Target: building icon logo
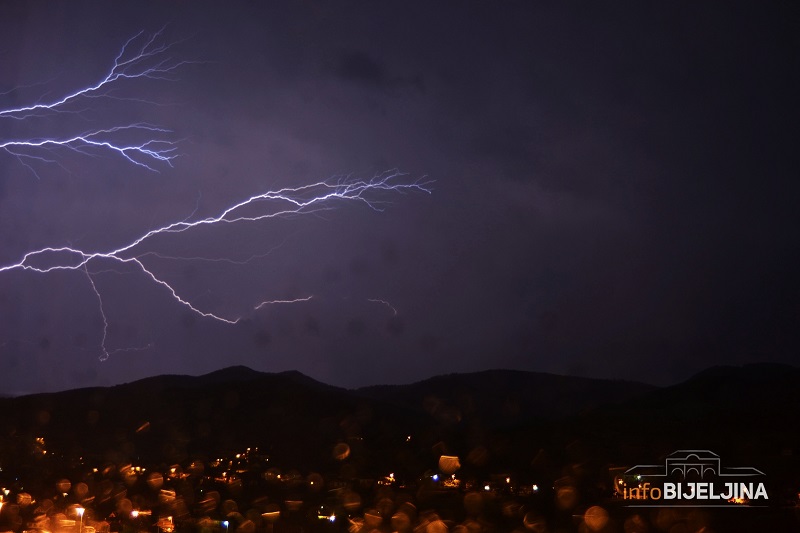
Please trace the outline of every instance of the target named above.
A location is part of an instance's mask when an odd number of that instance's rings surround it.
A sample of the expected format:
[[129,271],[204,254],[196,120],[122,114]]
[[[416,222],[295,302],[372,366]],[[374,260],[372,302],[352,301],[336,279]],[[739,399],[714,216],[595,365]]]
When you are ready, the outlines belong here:
[[747,466],[737,467],[723,466],[720,456],[709,450],[696,450],[677,450],[666,457],[663,464],[645,464],[632,466],[615,479],[615,489],[617,496],[628,501],[630,505],[654,507],[685,505],[700,505],[707,507],[738,505],[765,505],[768,501],[764,472],[756,468]]

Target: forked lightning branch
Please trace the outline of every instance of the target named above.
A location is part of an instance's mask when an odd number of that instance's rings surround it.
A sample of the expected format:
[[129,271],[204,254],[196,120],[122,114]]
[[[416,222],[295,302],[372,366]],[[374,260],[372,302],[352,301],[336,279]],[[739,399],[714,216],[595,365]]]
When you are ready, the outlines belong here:
[[[269,219],[315,213],[331,209],[344,202],[364,204],[374,211],[381,211],[387,194],[414,192],[430,192],[430,181],[408,180],[406,175],[397,171],[387,171],[367,179],[339,178],[259,193],[224,208],[215,216],[191,220],[182,220],[153,229],[113,249],[101,250],[59,245],[45,247],[24,253],[19,260],[0,266],[0,272],[21,271],[37,274],[47,274],[59,271],[74,271],[95,294],[103,326],[99,359],[107,359],[111,353],[128,349],[109,350],[106,345],[110,325],[104,308],[105,303],[90,267],[102,262],[114,262],[139,272],[174,301],[200,316],[230,324],[236,324],[244,315],[269,304],[307,302],[311,297],[283,300],[262,298],[243,308],[239,316],[226,316],[202,309],[184,296],[148,262],[153,255],[163,259],[193,259],[154,253],[146,249],[147,242],[159,235],[179,239],[183,233],[205,226],[227,226],[233,231],[239,224],[263,222]],[[84,108],[99,99],[118,99],[114,92],[118,85],[132,79],[164,80],[173,78],[177,69],[188,62],[169,57],[171,45],[163,43],[163,30],[151,35],[140,32],[123,45],[106,74],[95,82],[57,97],[17,107],[0,109],[0,121],[22,121],[60,114],[80,114]],[[38,177],[34,164],[56,163],[59,148],[91,156],[101,150],[121,155],[122,161],[154,171],[156,163],[171,166],[176,155],[174,144],[160,137],[147,137],[139,143],[120,143],[113,138],[118,134],[166,135],[171,131],[142,122],[109,126],[60,137],[45,134],[29,139],[0,139],[0,151],[12,156]],[[397,310],[384,300],[369,300],[385,304],[396,314]],[[222,262],[226,258],[213,258]]]
[[[171,166],[177,155],[177,147],[169,137],[173,133],[169,129],[144,122],[116,123],[112,120],[102,127],[84,129],[87,122],[93,122],[84,115],[100,100],[108,102],[123,101],[152,103],[136,96],[120,97],[117,92],[130,80],[174,80],[178,68],[191,62],[173,59],[169,54],[173,44],[163,41],[163,29],[151,35],[140,32],[124,43],[105,74],[92,82],[52,98],[42,97],[33,102],[21,106],[0,108],[0,131],[9,131],[9,125],[50,117],[75,117],[67,129],[71,132],[58,135],[43,131],[33,137],[25,138],[0,138],[0,151],[14,157],[35,176],[39,177],[37,167],[43,164],[60,165],[59,155],[64,151],[90,156],[105,153],[115,154],[127,162],[150,171],[157,171],[157,165]],[[3,95],[26,88],[22,86],[0,95],[0,103]]]
[[[108,321],[103,308],[103,301],[89,269],[90,264],[97,261],[111,261],[136,268],[155,284],[162,286],[172,299],[200,316],[231,324],[237,323],[242,316],[225,317],[209,311],[204,311],[180,295],[176,289],[145,263],[145,258],[152,254],[143,249],[147,241],[158,235],[172,235],[176,236],[196,228],[212,225],[231,225],[260,222],[270,219],[311,213],[333,208],[335,202],[355,202],[364,204],[375,211],[381,211],[380,200],[375,198],[380,193],[418,191],[430,193],[429,182],[421,181],[402,181],[405,175],[395,171],[379,174],[368,180],[351,180],[325,181],[299,187],[287,188],[255,195],[228,207],[216,216],[190,221],[185,220],[172,223],[149,231],[129,242],[112,250],[96,251],[64,246],[43,248],[26,253],[17,262],[0,266],[0,273],[17,270],[46,274],[58,271],[74,271],[86,277],[97,298],[104,325],[101,347],[101,359],[106,359],[110,354],[105,345],[108,329]],[[248,310],[257,309],[270,302],[254,303]]]

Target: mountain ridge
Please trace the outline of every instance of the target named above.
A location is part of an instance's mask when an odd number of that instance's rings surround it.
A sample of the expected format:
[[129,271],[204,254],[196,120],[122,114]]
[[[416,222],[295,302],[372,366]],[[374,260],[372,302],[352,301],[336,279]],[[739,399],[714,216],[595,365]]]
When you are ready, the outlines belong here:
[[[90,458],[98,464],[113,463],[181,464],[198,458],[206,460],[252,447],[290,468],[336,472],[340,466],[337,450],[345,449],[366,477],[388,470],[415,476],[436,464],[440,455],[457,455],[478,470],[542,468],[541,449],[555,466],[568,462],[601,465],[652,461],[677,449],[708,448],[746,464],[755,456],[770,465],[785,465],[784,454],[800,453],[800,443],[792,430],[800,424],[800,369],[787,365],[713,368],[675,386],[661,388],[642,384],[503,370],[437,376],[411,385],[390,385],[351,390],[330,386],[297,372],[266,373],[235,366],[199,376],[157,376],[121,385],[0,399],[0,462],[7,474],[29,475],[39,460],[29,454],[41,439],[56,455]],[[559,467],[546,468],[554,476]]]

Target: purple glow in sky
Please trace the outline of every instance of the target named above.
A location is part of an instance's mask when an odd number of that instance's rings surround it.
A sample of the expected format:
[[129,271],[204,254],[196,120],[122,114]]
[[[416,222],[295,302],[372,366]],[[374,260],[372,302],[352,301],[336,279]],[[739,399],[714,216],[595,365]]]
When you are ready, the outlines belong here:
[[[798,86],[796,14],[790,5],[730,4],[546,6],[541,4],[304,2],[282,4],[32,2],[10,1],[0,9],[0,394],[113,384],[162,373],[198,374],[239,363],[263,371],[296,369],[328,383],[346,386],[413,381],[435,374],[503,367],[671,384],[709,365],[761,361],[791,362],[799,345],[800,285],[797,280],[799,195],[794,160]],[[211,220],[238,203],[268,191],[293,190],[301,203],[317,197],[306,185],[370,183],[396,168],[405,173],[391,181],[417,189],[369,188],[362,197],[308,205],[305,214],[152,232],[175,223]],[[236,215],[252,219],[283,210],[280,199],[264,198],[237,207]],[[71,250],[31,256],[24,255],[45,248]]]

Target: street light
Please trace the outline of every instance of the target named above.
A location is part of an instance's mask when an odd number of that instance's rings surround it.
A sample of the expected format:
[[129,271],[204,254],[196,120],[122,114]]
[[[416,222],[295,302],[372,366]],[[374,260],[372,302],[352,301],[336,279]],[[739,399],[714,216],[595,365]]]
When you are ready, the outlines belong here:
[[83,517],[85,510],[85,508],[79,507],[76,508],[76,513],[79,515],[80,519],[79,533],[82,533],[82,529]]

